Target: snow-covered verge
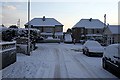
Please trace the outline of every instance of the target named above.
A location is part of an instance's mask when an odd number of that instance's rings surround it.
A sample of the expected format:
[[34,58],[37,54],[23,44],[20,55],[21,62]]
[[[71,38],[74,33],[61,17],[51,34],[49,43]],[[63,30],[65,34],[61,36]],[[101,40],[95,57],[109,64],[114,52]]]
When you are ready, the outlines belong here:
[[116,78],[116,77],[102,68],[101,63],[101,58],[93,57],[88,57],[84,55],[83,55],[81,51],[79,52],[73,51],[76,50],[80,50],[82,47],[83,46],[79,44],[73,45],[75,44],[68,44],[60,43],[62,44],[54,43],[45,43],[43,44],[37,44],[38,48],[34,51],[32,52],[31,56],[27,56],[23,54],[18,53],[17,56],[17,62],[2,70],[2,77],[5,78]]

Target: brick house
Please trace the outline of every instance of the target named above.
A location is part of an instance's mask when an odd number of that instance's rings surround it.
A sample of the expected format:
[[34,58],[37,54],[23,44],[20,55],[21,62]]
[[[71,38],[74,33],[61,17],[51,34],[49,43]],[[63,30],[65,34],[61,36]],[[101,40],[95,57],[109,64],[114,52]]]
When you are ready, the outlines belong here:
[[74,40],[75,38],[76,42],[79,42],[81,40],[85,40],[93,38],[97,40],[99,39],[99,41],[102,40],[103,36],[101,35],[103,35],[104,23],[102,22],[98,19],[94,19],[90,18],[91,19],[82,19],[72,27],[72,35]]
[[[44,18],[35,18],[33,19],[29,22],[31,26],[31,28],[35,28],[40,30],[41,32],[41,36],[45,38],[49,37],[58,38],[61,40],[63,40],[63,25],[55,19],[53,18],[45,18],[45,16],[42,17]],[[28,23],[26,23],[25,26],[26,29],[28,27]]]

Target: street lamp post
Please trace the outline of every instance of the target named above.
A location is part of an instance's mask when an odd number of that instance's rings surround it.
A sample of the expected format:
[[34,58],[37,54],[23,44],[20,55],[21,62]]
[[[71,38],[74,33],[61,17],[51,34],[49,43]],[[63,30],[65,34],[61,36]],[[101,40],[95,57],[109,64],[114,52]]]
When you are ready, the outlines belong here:
[[30,47],[31,43],[30,38],[30,26],[31,28],[30,23],[30,0],[28,0],[28,44],[27,55],[31,56],[30,55]]

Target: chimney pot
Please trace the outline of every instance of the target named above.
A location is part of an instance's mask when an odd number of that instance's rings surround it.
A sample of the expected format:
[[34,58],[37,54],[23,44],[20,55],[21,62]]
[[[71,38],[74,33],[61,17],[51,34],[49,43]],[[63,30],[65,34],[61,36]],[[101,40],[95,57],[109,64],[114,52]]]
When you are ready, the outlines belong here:
[[45,21],[45,16],[43,16],[43,21]]
[[90,18],[89,20],[91,23],[92,19],[92,18]]

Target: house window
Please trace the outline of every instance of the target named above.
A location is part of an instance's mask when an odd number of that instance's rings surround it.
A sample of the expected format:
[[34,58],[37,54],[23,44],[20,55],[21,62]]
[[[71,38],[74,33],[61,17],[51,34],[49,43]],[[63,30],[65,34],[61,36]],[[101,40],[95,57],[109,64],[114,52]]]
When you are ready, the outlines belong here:
[[87,29],[87,34],[92,34],[92,30],[91,29]]
[[85,33],[88,34],[88,30],[86,29],[85,28]]
[[83,34],[84,33],[84,29],[81,29],[81,33]]
[[99,29],[98,31],[97,29],[96,33],[100,33]]
[[53,28],[44,28],[43,31],[45,32],[52,33],[53,32]]
[[94,34],[94,29],[92,29],[92,34]]
[[114,37],[112,37],[112,42],[114,45]]
[[62,32],[63,28],[61,27],[56,27],[55,30],[55,32]]
[[109,40],[109,44],[112,44],[113,40],[113,39],[114,38],[110,37],[107,39]]

